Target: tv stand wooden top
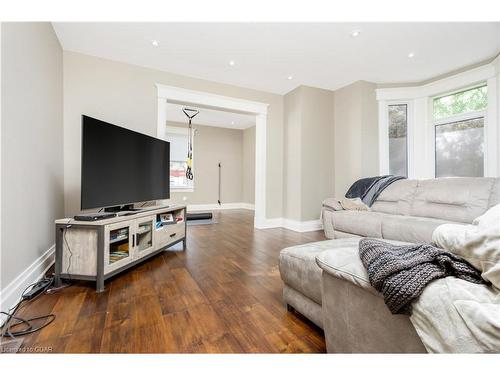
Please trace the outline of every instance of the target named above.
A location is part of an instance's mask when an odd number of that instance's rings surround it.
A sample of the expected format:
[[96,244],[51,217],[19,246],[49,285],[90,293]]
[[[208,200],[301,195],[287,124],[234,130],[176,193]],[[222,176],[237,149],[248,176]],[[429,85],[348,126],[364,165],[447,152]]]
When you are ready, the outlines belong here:
[[78,221],[71,218],[67,218],[55,220],[55,224],[74,225],[99,226],[107,225],[116,223],[121,222],[129,221],[138,218],[144,217],[156,214],[174,212],[172,211],[183,210],[187,207],[183,205],[171,205],[163,206],[151,206],[140,208],[140,211],[124,211],[118,212],[116,217],[101,220],[93,221]]

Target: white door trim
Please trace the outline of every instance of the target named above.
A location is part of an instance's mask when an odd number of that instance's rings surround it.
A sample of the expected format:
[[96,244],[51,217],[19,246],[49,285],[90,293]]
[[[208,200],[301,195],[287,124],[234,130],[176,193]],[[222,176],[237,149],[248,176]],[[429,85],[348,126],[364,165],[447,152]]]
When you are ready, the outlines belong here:
[[160,84],[156,84],[157,90],[158,112],[157,137],[161,139],[166,139],[167,106],[167,102],[188,104],[192,105],[252,114],[256,116],[256,150],[255,181],[255,209],[254,226],[259,229],[262,223],[266,223],[266,184],[267,162],[267,112],[268,104],[257,102],[200,91],[191,90],[172,86],[168,86]]

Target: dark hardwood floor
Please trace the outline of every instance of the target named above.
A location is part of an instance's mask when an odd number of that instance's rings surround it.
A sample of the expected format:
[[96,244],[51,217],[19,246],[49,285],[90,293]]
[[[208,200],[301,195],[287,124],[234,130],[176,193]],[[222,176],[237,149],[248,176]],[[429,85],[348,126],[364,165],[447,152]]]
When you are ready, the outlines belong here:
[[298,233],[283,229],[257,230],[253,228],[253,212],[244,209],[215,212],[217,224],[188,226],[187,251],[167,251],[119,276],[108,281],[104,293],[96,294],[93,283],[79,282],[55,293],[40,296],[20,312],[23,317],[52,313],[56,315],[55,322],[40,331],[24,338],[22,348],[47,348],[53,352],[78,353],[270,353],[326,352],[323,332],[301,316],[288,312],[282,301],[282,286],[278,266],[279,250],[288,246],[325,239],[322,232]]

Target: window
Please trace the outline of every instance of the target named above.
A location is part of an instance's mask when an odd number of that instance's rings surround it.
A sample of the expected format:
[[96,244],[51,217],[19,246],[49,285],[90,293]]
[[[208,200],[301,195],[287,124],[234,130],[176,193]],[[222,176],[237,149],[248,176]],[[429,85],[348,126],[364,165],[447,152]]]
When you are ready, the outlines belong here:
[[388,128],[389,136],[389,173],[395,175],[407,177],[408,173],[407,169],[407,130],[408,108],[407,104],[388,105],[388,118],[389,124]]
[[484,177],[484,127],[487,104],[487,86],[481,86],[433,99],[433,110],[435,133],[435,177],[444,177],[458,176],[463,177]]
[[187,128],[168,127],[167,132],[167,139],[170,143],[170,187],[172,191],[179,190],[185,191],[188,190],[193,190],[194,185],[192,180],[188,180],[186,177],[187,162],[186,162],[188,147],[187,148],[188,136]]

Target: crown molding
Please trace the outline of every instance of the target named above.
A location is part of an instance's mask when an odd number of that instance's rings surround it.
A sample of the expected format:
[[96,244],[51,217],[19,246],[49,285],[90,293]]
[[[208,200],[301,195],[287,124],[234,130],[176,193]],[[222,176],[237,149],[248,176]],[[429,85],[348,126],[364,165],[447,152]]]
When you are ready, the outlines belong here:
[[497,76],[500,71],[500,57],[498,57],[490,63],[441,79],[437,80],[433,82],[417,86],[404,87],[386,88],[376,89],[377,100],[381,101],[400,100],[408,100],[434,96],[454,90],[461,87],[470,86],[486,81],[490,78]]

